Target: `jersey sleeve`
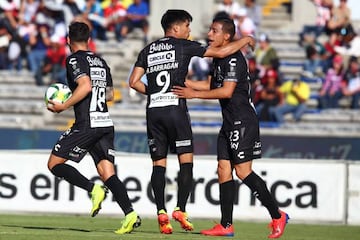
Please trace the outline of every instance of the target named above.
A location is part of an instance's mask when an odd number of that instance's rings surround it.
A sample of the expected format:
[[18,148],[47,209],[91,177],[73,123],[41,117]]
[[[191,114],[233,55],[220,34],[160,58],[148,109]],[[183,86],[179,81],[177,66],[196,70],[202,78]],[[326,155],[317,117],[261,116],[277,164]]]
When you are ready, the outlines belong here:
[[78,55],[72,55],[68,57],[66,63],[66,67],[68,75],[68,81],[71,81],[72,83],[76,82],[77,79],[85,75],[88,75],[88,68],[87,64],[83,58],[82,58]]
[[146,69],[147,67],[147,60],[145,50],[144,48],[139,54],[134,66],[137,67],[142,67],[140,68]]

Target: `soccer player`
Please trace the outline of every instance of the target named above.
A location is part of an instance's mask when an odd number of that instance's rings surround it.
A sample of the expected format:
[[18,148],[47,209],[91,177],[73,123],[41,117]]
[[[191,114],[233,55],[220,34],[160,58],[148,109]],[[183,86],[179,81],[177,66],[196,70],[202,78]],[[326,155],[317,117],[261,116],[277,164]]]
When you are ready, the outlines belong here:
[[[204,48],[197,42],[187,40],[190,34],[190,24],[192,17],[186,10],[169,10],[162,16],[161,23],[165,36],[151,43],[140,52],[134,68],[129,79],[131,87],[141,93],[146,94],[148,98],[146,114],[148,143],[153,165],[151,180],[152,187],[154,194],[157,210],[160,233],[171,234],[173,229],[170,223],[165,204],[164,192],[165,186],[165,176],[168,150],[170,146],[170,151],[177,154],[178,158],[180,171],[177,179],[178,183],[177,204],[172,214],[173,219],[179,222],[184,230],[192,231],[194,227],[188,219],[185,207],[193,182],[193,139],[190,119],[185,99],[179,99],[171,90],[173,86],[184,86],[186,76],[190,59],[194,56],[207,57],[224,57],[237,51],[248,44],[253,47],[256,41],[251,37],[247,37],[221,48]],[[146,73],[148,84],[144,84],[140,79]]]
[[[221,223],[208,230],[202,230],[200,234],[216,236],[234,236],[234,231],[232,223],[233,204],[235,192],[235,186],[232,174],[234,168],[238,178],[251,189],[252,193],[257,197],[270,213],[272,220],[271,224],[272,230],[268,238],[277,238],[282,235],[286,224],[289,217],[286,213],[278,209],[278,205],[271,195],[264,181],[252,169],[252,160],[261,157],[261,143],[259,135],[259,126],[258,119],[251,98],[249,76],[246,60],[241,52],[239,51],[223,59],[215,58],[213,61],[213,69],[212,78],[207,81],[196,82],[194,81],[186,81],[186,87],[174,86],[173,92],[182,98],[219,99],[222,111],[223,123],[220,131],[218,135],[217,145],[218,173],[221,213]],[[211,46],[216,47],[227,45],[231,42],[235,33],[235,27],[233,21],[227,18],[214,19],[208,34],[208,38]]]
[[[114,145],[114,127],[108,111],[107,102],[113,98],[113,84],[110,69],[105,61],[100,57],[88,50],[88,43],[90,35],[89,27],[85,23],[79,22],[74,22],[69,27],[68,43],[72,53],[66,60],[67,77],[69,86],[73,94],[65,103],[59,103],[51,101],[48,107],[50,111],[59,113],[71,107],[74,107],[75,117],[75,123],[71,128],[63,133],[53,148],[48,161],[48,168],[56,177],[63,178],[70,183],[87,191],[91,194],[91,198],[93,206],[91,212],[92,217],[96,216],[101,208],[101,204],[105,197],[107,188],[113,193],[114,197],[125,215],[125,219],[120,227],[115,233],[119,234],[130,233],[136,227],[140,226],[141,221],[138,215],[134,210],[127,193],[125,186],[115,173],[114,160],[115,156]],[[80,162],[88,151],[93,159],[100,177],[106,187],[94,183],[90,181],[75,168],[70,165],[66,164],[67,159],[76,162]]]

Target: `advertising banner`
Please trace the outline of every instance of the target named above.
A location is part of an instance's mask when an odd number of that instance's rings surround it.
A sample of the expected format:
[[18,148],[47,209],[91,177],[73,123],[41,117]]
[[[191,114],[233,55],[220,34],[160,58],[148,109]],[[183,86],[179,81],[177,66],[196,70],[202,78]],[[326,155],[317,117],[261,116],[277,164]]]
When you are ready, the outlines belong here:
[[360,225],[360,164],[349,164],[349,172],[348,193],[348,197],[349,195],[348,204],[348,222],[349,224],[353,224]]
[[[314,161],[287,159],[279,161],[268,159],[254,160],[253,167],[257,174],[262,177],[282,209],[287,212],[294,221],[333,222],[344,222],[345,210],[346,165],[342,162],[328,161]],[[68,184],[65,180],[54,177],[47,168],[47,162],[49,151],[40,152],[28,151],[0,151],[0,212],[15,212],[66,213],[89,214],[91,207],[91,203],[88,193],[81,189]],[[151,160],[147,154],[122,154],[118,153],[116,157],[116,165],[118,176],[124,183],[135,208],[142,216],[155,216],[156,212],[150,181],[152,166]],[[215,156],[195,156],[194,171],[194,187],[189,199],[187,210],[193,218],[211,218],[218,221],[220,217],[219,196],[219,188],[216,171],[217,162]],[[245,220],[271,220],[268,212],[250,192],[248,188],[238,180],[236,184],[237,188],[234,209],[234,219]],[[167,176],[166,201],[167,210],[171,211],[176,206],[178,162],[174,156],[170,156],[168,161]],[[100,182],[94,165],[90,156],[86,156],[80,164],[68,162],[93,181]],[[102,205],[101,213],[123,215],[120,209],[110,192]],[[359,211],[352,215],[352,219],[359,219]]]

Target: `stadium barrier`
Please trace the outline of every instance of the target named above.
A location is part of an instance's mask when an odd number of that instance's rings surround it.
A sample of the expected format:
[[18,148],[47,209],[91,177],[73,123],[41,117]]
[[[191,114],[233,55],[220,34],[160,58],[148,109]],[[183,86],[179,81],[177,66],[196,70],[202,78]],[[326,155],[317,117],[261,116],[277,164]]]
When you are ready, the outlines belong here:
[[[314,223],[330,223],[360,225],[360,165],[355,162],[323,160],[307,160],[285,159],[281,160],[265,159],[259,159],[254,162],[254,170],[264,178],[282,209],[289,213],[293,222]],[[47,160],[50,151],[18,151],[0,151],[0,212],[12,213],[23,212],[81,214],[89,214],[91,203],[89,196],[86,192],[69,184],[63,180],[54,177],[47,169]],[[156,210],[151,189],[149,183],[152,166],[148,154],[117,153],[116,160],[118,173],[129,192],[129,196],[136,210],[144,217],[154,217]],[[210,218],[216,220],[220,217],[218,188],[216,170],[216,156],[196,156],[196,161],[194,165],[194,187],[189,199],[187,210],[193,218]],[[237,181],[237,191],[234,210],[234,219],[241,220],[268,221],[269,217],[267,211],[251,193],[246,186]],[[168,160],[166,198],[168,210],[175,207],[177,190],[176,181],[178,166],[176,158],[171,155]],[[80,164],[74,163],[83,174],[95,181],[100,181],[91,158],[87,155]],[[109,193],[102,206],[101,214],[122,214],[117,204]]]

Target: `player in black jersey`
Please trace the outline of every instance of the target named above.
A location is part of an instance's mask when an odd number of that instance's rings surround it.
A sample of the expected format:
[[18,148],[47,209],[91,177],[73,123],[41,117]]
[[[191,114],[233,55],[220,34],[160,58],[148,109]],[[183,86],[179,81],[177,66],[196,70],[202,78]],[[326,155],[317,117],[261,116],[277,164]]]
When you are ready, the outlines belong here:
[[[164,196],[165,182],[165,176],[167,157],[169,146],[171,152],[177,154],[180,167],[178,178],[178,192],[177,205],[172,214],[173,219],[180,222],[182,228],[188,231],[193,230],[193,224],[188,219],[185,207],[193,183],[193,139],[190,119],[185,99],[180,99],[170,90],[175,86],[184,86],[186,76],[190,59],[194,56],[224,57],[239,50],[246,45],[254,46],[255,42],[252,37],[247,37],[223,47],[206,49],[197,42],[187,40],[190,34],[190,24],[192,17],[189,13],[183,10],[169,10],[162,16],[161,23],[165,36],[151,43],[140,52],[129,80],[131,87],[141,93],[146,94],[148,99],[146,112],[148,143],[153,165],[151,180],[152,188],[154,193],[158,216],[158,220],[161,233],[168,234],[172,233],[172,228],[167,213]],[[148,84],[141,83],[141,78],[146,73]]]
[[[93,205],[91,212],[91,216],[95,216],[101,208],[101,204],[105,197],[107,188],[113,193],[114,197],[121,208],[125,215],[125,219],[119,229],[115,233],[122,234],[131,232],[136,227],[140,226],[141,221],[138,215],[134,210],[128,196],[125,186],[116,174],[114,164],[115,153],[114,146],[114,127],[108,111],[107,102],[113,98],[113,83],[109,67],[103,59],[92,52],[88,51],[88,44],[90,33],[89,27],[85,23],[75,22],[69,26],[69,32],[68,43],[72,52],[72,54],[66,58],[67,79],[73,94],[64,104],[51,101],[48,107],[50,111],[59,113],[71,107],[74,107],[75,117],[75,122],[71,128],[63,133],[53,148],[48,161],[48,169],[56,176],[64,179],[70,183],[83,189],[90,193]],[[67,159],[76,162],[80,162],[88,151],[93,159],[100,177],[106,187],[94,183],[90,181],[75,168],[70,165],[66,164]]]
[[[273,219],[271,223],[272,231],[268,238],[277,238],[281,236],[283,232],[288,219],[288,215],[279,209],[277,204],[271,195],[265,183],[252,169],[252,160],[261,157],[261,143],[259,133],[259,125],[257,116],[252,101],[250,93],[250,86],[248,70],[246,60],[241,51],[239,51],[231,55],[221,59],[217,58],[213,59],[213,68],[212,77],[207,81],[186,81],[186,87],[174,86],[173,92],[182,98],[219,99],[222,111],[223,123],[218,136],[217,149],[218,168],[217,169],[220,186],[221,223],[215,225],[212,229],[200,231],[203,235],[226,236],[234,236],[234,231],[232,221],[233,204],[235,193],[235,186],[232,174],[234,168],[238,178],[251,189],[252,193],[256,196],[267,209]],[[225,18],[218,18],[213,21],[208,35],[210,46],[221,46],[229,44],[232,40],[235,33],[235,27],[232,20]]]

